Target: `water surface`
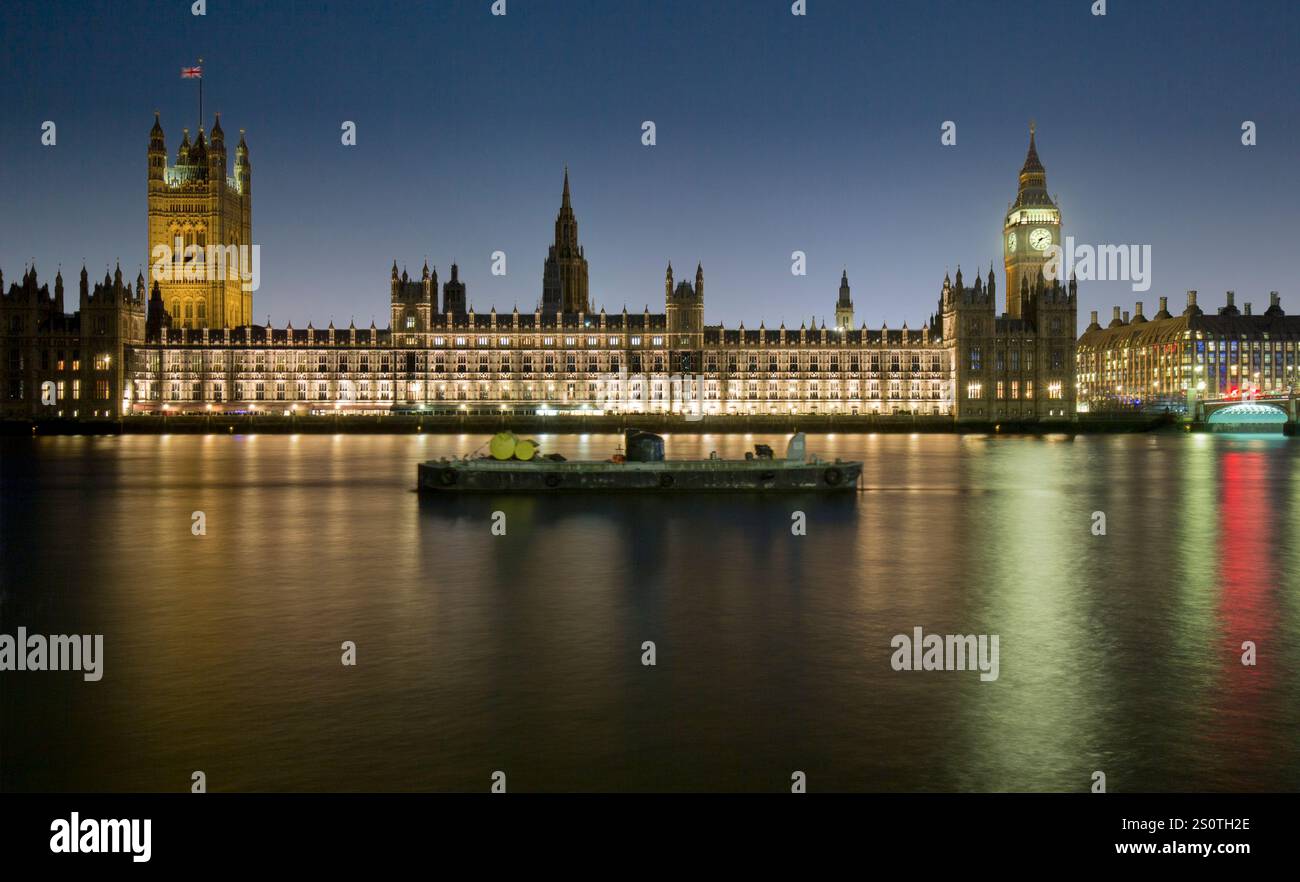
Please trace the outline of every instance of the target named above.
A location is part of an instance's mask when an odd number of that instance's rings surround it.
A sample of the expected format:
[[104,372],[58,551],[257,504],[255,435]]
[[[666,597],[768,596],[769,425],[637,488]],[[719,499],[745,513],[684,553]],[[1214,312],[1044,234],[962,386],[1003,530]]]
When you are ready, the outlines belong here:
[[[481,436],[143,436],[1,440],[0,632],[103,633],[106,674],[97,684],[70,673],[0,673],[0,788],[7,790],[186,790],[196,768],[215,790],[486,790],[493,770],[506,770],[510,790],[784,790],[799,769],[814,790],[1087,790],[1093,770],[1106,772],[1109,790],[1300,790],[1300,444],[1277,437],[1160,435],[1063,438],[846,434],[809,437],[810,451],[866,461],[862,491],[835,497],[612,497],[420,498],[412,489],[419,460],[476,448]],[[983,683],[976,672],[894,672],[889,640],[918,626],[927,632],[1000,635],[1000,679]],[[756,441],[783,448],[784,436],[670,435],[669,456],[739,455]],[[606,457],[615,437],[541,436],[545,448],[572,457]],[[340,664],[342,641],[356,642],[358,666]],[[1245,640],[1257,643],[1259,665],[1240,664]],[[491,512],[506,512],[507,535],[491,535]],[[806,513],[807,536],[790,534],[793,511]],[[192,512],[206,513],[207,536],[191,535]],[[643,642],[655,642],[657,665],[642,666]],[[1107,536],[1091,534],[1095,511],[1106,513]]]

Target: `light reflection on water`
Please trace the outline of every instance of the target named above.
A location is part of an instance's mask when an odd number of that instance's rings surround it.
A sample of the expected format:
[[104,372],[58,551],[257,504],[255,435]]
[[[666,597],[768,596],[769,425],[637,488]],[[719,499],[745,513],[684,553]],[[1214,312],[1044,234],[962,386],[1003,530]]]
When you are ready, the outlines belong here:
[[[538,497],[421,499],[412,490],[419,460],[471,451],[483,436],[145,436],[3,440],[1,632],[104,633],[107,673],[98,685],[67,674],[4,673],[0,691],[0,789],[179,790],[202,768],[213,790],[485,790],[493,769],[507,770],[511,790],[785,790],[797,768],[816,790],[1086,790],[1093,770],[1106,771],[1109,790],[1300,789],[1300,654],[1294,639],[1300,619],[1300,446],[1281,438],[1161,435],[1027,438],[839,433],[808,439],[822,457],[864,458],[863,491],[836,497]],[[894,673],[889,638],[919,626],[932,633],[999,633],[1001,679],[982,684],[976,673]],[[784,450],[785,436],[672,434],[666,440],[670,457],[740,456],[756,442]],[[573,458],[606,458],[618,440],[611,435],[536,435],[546,449]],[[357,642],[359,666],[340,665],[342,641]],[[1240,665],[1242,641],[1256,641],[1259,665]],[[507,513],[507,536],[489,534],[491,511]],[[191,536],[191,512],[206,512],[208,535]],[[640,665],[644,640],[656,641],[658,666]],[[790,535],[793,510],[807,513],[807,536]],[[1092,512],[1106,512],[1108,535],[1091,535]]]

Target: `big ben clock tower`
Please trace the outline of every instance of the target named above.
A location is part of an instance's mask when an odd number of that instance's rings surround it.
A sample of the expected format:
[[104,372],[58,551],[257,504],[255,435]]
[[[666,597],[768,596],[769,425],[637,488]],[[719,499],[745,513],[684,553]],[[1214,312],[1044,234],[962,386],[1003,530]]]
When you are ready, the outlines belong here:
[[1010,206],[1005,220],[1003,237],[1004,259],[1007,283],[1007,314],[1016,319],[1031,313],[1028,302],[1032,297],[1032,290],[1040,279],[1049,246],[1062,244],[1060,211],[1047,192],[1045,170],[1036,151],[1035,127],[1031,122],[1028,154],[1020,174],[1017,198]]

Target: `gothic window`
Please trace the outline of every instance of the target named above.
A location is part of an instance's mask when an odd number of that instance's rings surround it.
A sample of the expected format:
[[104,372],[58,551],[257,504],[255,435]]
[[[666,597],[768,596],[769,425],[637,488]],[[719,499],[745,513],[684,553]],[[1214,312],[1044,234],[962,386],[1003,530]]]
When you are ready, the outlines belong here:
[[405,317],[405,326],[406,330],[414,330],[416,325],[416,317],[412,314],[407,314]]
[[969,351],[969,360],[970,370],[974,371],[978,371],[982,369],[982,355],[981,348],[977,346],[972,346]]

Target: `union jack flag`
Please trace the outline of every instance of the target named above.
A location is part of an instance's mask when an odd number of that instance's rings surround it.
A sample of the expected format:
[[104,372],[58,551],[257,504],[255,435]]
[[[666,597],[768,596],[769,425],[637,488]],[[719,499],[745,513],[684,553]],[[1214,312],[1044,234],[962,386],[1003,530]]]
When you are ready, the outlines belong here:
[[191,67],[183,67],[181,70],[181,78],[197,78],[201,79],[202,75],[202,70],[201,66],[195,66]]

